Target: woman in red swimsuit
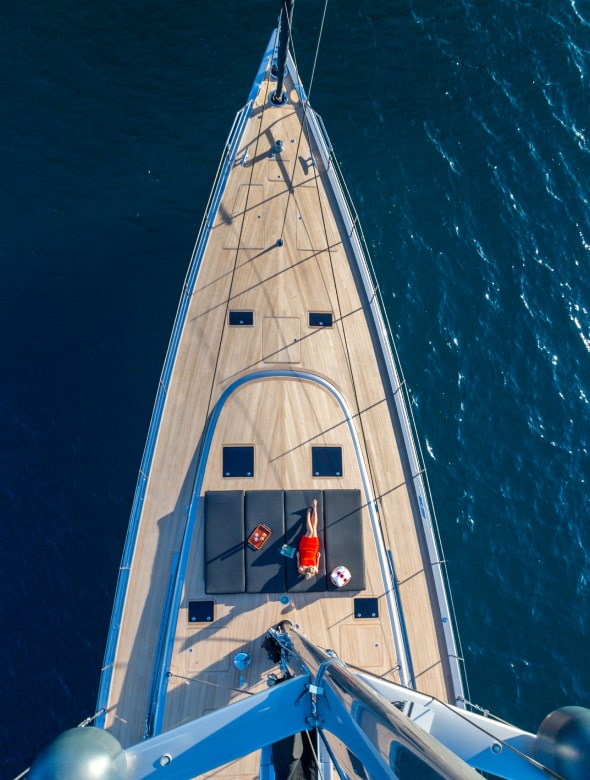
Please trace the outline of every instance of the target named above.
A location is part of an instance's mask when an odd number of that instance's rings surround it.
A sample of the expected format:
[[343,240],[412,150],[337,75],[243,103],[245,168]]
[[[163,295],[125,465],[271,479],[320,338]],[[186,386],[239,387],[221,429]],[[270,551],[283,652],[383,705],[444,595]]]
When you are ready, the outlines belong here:
[[319,570],[319,560],[320,556],[319,547],[319,539],[317,533],[317,499],[313,499],[313,507],[307,510],[307,528],[306,532],[302,537],[299,544],[299,549],[297,553],[298,574],[303,574],[308,579],[317,574]]

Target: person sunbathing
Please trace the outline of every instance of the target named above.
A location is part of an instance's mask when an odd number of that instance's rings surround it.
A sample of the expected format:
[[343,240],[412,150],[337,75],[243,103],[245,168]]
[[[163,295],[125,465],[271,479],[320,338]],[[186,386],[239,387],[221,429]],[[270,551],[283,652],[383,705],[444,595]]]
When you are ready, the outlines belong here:
[[313,507],[307,509],[307,526],[306,533],[301,537],[297,554],[298,573],[305,576],[307,580],[319,572],[319,561],[321,554],[319,550],[319,538],[317,532],[317,525],[318,521],[317,510],[317,499],[313,499]]

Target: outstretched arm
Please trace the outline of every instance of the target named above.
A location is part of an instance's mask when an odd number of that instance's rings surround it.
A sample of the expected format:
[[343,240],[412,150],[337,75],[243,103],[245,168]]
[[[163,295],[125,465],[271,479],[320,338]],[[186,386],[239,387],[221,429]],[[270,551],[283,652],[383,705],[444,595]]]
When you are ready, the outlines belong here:
[[301,573],[305,572],[304,571],[301,566],[300,561],[300,555],[299,551],[297,551],[296,556],[298,572]]
[[322,552],[318,551],[317,556],[317,563],[315,569],[316,569],[316,573],[319,573],[319,562],[321,557],[321,553]]

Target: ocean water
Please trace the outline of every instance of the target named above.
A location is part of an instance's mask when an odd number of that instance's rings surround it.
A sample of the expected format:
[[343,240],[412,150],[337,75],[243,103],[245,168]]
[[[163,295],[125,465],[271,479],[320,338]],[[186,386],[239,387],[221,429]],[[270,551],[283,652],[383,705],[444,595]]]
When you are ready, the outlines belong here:
[[[534,732],[547,712],[565,704],[590,705],[589,599],[590,291],[590,6],[587,0],[330,0],[310,102],[323,117],[361,217],[405,372],[437,512],[472,701]],[[275,0],[197,4],[103,0],[101,4],[9,0],[2,9],[0,97],[0,560],[1,776],[16,776],[54,735],[93,714],[115,583],[137,473],[163,358],[189,258],[227,132],[245,100],[279,8]],[[297,0],[294,45],[302,78],[309,85],[323,3]]]

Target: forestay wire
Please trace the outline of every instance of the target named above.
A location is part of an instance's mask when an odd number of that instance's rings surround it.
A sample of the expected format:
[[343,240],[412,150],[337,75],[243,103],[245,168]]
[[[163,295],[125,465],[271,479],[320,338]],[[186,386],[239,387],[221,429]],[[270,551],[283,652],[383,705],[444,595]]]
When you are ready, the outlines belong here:
[[[297,159],[301,143],[302,137],[306,124],[307,111],[310,104],[310,96],[312,91],[317,62],[322,38],[329,0],[325,0],[322,15],[316,46],[309,85],[307,91],[307,100],[303,101],[303,117],[300,128],[295,157]],[[289,34],[290,32],[291,50],[292,56],[296,71],[299,73],[295,51],[293,36],[292,21],[291,19]],[[289,188],[288,196],[283,218],[283,224],[281,230],[281,240],[283,237],[288,208],[293,188]]]
[[[316,67],[317,62],[319,53],[320,45],[323,33],[324,26],[327,10],[329,0],[325,0],[317,43],[313,63],[311,76],[308,89],[308,99],[310,95],[312,90]],[[296,64],[295,56],[293,53],[293,58]]]

